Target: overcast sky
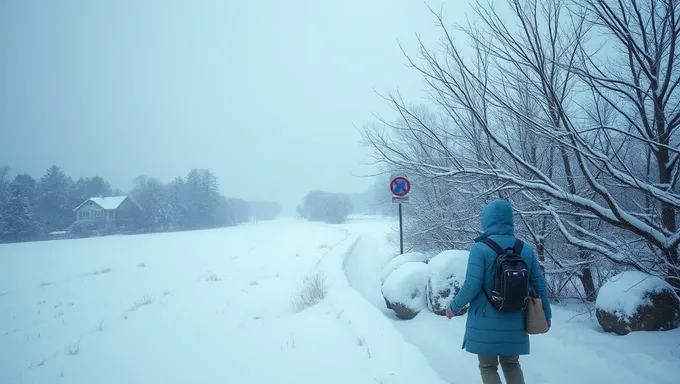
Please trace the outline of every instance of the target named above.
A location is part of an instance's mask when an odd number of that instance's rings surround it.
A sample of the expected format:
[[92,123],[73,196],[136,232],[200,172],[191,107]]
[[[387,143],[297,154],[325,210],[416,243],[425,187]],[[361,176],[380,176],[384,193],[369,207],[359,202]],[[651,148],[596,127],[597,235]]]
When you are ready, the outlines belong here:
[[[434,21],[423,2],[410,0],[381,0],[305,1],[301,0],[195,1],[146,0],[108,1],[79,0],[41,1],[1,1],[0,7],[0,164],[40,177],[48,166],[56,163],[71,177],[101,175],[114,186],[128,191],[135,176],[143,174],[167,181],[194,168],[210,168],[220,179],[222,192],[228,196],[281,201],[289,210],[310,189],[353,192],[368,189],[372,180],[355,177],[373,171],[359,164],[366,157],[356,128],[372,120],[371,112],[390,116],[387,104],[375,93],[398,89],[411,99],[420,97],[422,85],[417,73],[406,67],[396,41],[401,40],[415,54],[415,33],[434,36]],[[461,5],[448,1],[448,14],[454,17]],[[442,1],[428,2],[438,8]]]

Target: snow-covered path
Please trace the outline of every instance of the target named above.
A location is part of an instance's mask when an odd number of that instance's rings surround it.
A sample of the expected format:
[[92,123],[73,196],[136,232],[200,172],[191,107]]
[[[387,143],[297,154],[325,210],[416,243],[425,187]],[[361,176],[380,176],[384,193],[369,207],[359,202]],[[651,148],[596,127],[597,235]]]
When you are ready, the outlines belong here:
[[[271,382],[296,384],[337,383],[443,383],[416,348],[404,342],[396,328],[347,284],[342,263],[358,239],[348,229],[293,220],[278,221],[217,230],[0,245],[0,384],[29,383],[224,383],[243,384]],[[319,304],[296,314],[292,305],[304,276],[318,272],[325,276],[328,287],[327,297]]]
[[[532,354],[521,358],[528,383],[549,383],[556,384],[581,382],[586,383],[666,384],[677,383],[680,376],[680,330],[655,333],[635,333],[622,337],[604,333],[588,315],[581,315],[573,309],[553,306],[553,329],[546,335],[532,336]],[[380,271],[390,257],[396,253],[396,247],[388,244],[386,238],[391,229],[387,223],[353,225],[351,231],[360,234],[360,240],[345,262],[345,269],[350,285],[360,292],[376,309],[388,317],[406,340],[419,348],[432,366],[444,380],[453,383],[475,383],[479,381],[476,356],[467,353],[461,349],[465,321],[465,317],[450,320],[427,312],[421,313],[414,320],[404,321],[396,319],[390,310],[386,309],[380,291]]]

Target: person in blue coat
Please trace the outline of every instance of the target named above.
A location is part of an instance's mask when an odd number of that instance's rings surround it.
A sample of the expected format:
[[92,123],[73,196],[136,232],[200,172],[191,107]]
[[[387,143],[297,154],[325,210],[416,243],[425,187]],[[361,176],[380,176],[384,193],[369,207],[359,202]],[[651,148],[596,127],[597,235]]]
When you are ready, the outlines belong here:
[[[513,247],[516,241],[514,229],[512,205],[506,200],[495,200],[484,206],[481,215],[481,225],[484,233],[476,240],[470,252],[465,280],[460,290],[451,302],[447,311],[448,318],[458,315],[465,306],[469,304],[463,347],[468,352],[478,355],[483,384],[501,384],[498,368],[499,361],[508,384],[524,384],[524,379],[519,360],[519,355],[526,355],[530,353],[529,337],[525,329],[525,311],[511,312],[500,312],[489,302],[482,289],[491,292],[495,276],[495,262],[498,254],[481,241],[488,237],[504,249]],[[531,285],[541,298],[546,318],[550,327],[551,312],[545,280],[541,272],[539,263],[532,248],[525,244],[521,254],[529,269]]]

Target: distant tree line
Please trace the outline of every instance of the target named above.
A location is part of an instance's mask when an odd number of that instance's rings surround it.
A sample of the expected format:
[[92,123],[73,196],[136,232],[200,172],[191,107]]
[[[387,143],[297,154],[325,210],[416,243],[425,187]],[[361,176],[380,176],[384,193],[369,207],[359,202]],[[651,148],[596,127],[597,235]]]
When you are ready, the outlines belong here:
[[302,204],[297,207],[297,214],[301,217],[311,221],[319,221],[329,223],[341,223],[345,222],[347,217],[352,211],[352,205],[349,195],[338,193],[333,193],[321,191],[310,191],[303,200]]
[[[128,195],[141,209],[142,215],[137,231],[150,232],[201,229],[235,225],[248,221],[254,217],[258,220],[272,220],[279,214],[280,208],[276,202],[248,202],[244,200],[226,197],[220,193],[218,178],[207,169],[193,169],[184,177],[177,177],[167,184],[153,177],[140,176],[135,179],[133,188]],[[19,242],[45,239],[50,232],[71,229],[75,219],[74,209],[88,198],[127,195],[122,190],[114,189],[102,176],[82,177],[75,181],[64,173],[58,166],[51,166],[38,181],[28,174],[19,174],[10,180],[8,167],[0,167],[0,242]]]
[[107,181],[97,176],[89,178],[82,177],[75,181],[63,173],[59,167],[52,165],[38,181],[28,174],[17,174],[12,181],[8,178],[10,169],[6,167],[0,167],[0,242],[12,242],[29,241],[44,238],[47,233],[54,230],[67,228],[74,220],[74,208],[88,197],[93,196],[110,196],[115,192]]

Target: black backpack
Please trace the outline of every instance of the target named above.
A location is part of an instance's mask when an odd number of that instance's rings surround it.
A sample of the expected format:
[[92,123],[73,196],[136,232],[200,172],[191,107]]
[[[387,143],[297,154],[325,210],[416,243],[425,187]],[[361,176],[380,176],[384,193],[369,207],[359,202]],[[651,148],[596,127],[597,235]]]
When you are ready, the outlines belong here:
[[513,248],[508,248],[504,250],[495,242],[487,238],[483,242],[499,255],[496,260],[494,286],[490,296],[482,286],[482,290],[490,303],[499,311],[504,312],[515,312],[523,310],[526,306],[529,299],[530,287],[529,269],[524,259],[520,256],[524,245],[522,241],[518,239]]

